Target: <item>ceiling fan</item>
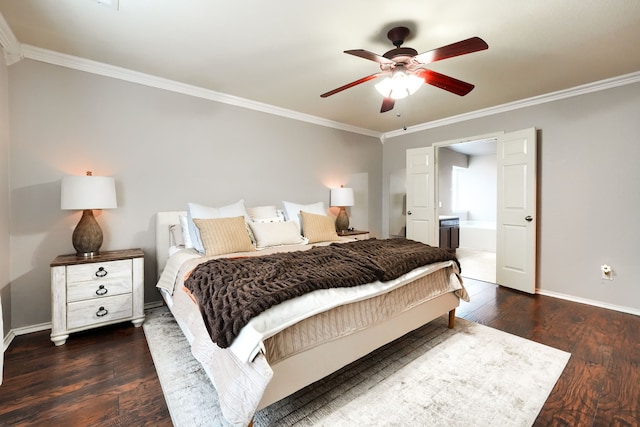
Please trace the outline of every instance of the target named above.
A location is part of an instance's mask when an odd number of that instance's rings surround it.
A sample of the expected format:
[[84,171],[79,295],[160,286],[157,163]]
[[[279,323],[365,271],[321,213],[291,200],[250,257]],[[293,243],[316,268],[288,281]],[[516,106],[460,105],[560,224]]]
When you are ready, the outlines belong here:
[[419,54],[416,50],[408,47],[401,47],[410,31],[407,27],[395,27],[388,31],[387,36],[395,47],[381,56],[363,49],[347,50],[343,52],[379,63],[381,71],[362,78],[320,95],[323,99],[344,90],[377,78],[387,76],[384,80],[376,84],[376,88],[384,97],[380,113],[393,109],[396,99],[401,99],[415,92],[425,83],[435,86],[461,96],[468,94],[475,86],[465,82],[422,67],[423,65],[449,58],[488,49],[487,43],[479,37],[474,37]]

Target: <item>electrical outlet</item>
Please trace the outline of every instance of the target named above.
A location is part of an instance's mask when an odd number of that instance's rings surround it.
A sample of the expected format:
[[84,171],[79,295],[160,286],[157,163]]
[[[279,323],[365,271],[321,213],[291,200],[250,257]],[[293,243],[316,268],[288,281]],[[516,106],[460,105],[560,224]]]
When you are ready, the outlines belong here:
[[606,264],[602,265],[601,266],[601,279],[606,280],[613,280],[613,271],[612,267]]

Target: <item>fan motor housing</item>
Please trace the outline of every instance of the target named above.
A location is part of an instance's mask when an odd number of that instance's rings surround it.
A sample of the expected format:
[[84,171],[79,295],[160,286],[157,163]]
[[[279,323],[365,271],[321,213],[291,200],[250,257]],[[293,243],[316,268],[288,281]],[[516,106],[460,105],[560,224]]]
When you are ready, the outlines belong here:
[[384,57],[398,63],[409,63],[411,59],[419,53],[415,49],[406,47],[398,47],[387,52],[382,56]]

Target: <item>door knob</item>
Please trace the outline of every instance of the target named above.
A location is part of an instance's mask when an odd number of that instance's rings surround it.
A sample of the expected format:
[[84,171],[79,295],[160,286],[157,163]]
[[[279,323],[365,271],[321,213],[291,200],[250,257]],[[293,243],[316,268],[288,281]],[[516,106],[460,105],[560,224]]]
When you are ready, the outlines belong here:
[[412,215],[412,212],[411,211],[407,211],[407,215]]
[[527,222],[531,222],[533,220],[532,216],[526,216],[525,219]]

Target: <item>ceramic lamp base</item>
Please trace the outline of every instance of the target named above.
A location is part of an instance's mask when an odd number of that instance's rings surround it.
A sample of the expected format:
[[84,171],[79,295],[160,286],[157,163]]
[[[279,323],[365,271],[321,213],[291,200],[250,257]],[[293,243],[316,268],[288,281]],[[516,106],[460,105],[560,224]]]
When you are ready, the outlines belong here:
[[103,233],[94,216],[92,210],[88,209],[83,211],[83,214],[72,235],[72,242],[76,251],[76,255],[80,257],[91,257],[97,255],[103,242]]
[[340,210],[335,222],[336,230],[340,233],[344,233],[349,227],[349,218],[344,207],[340,207]]

